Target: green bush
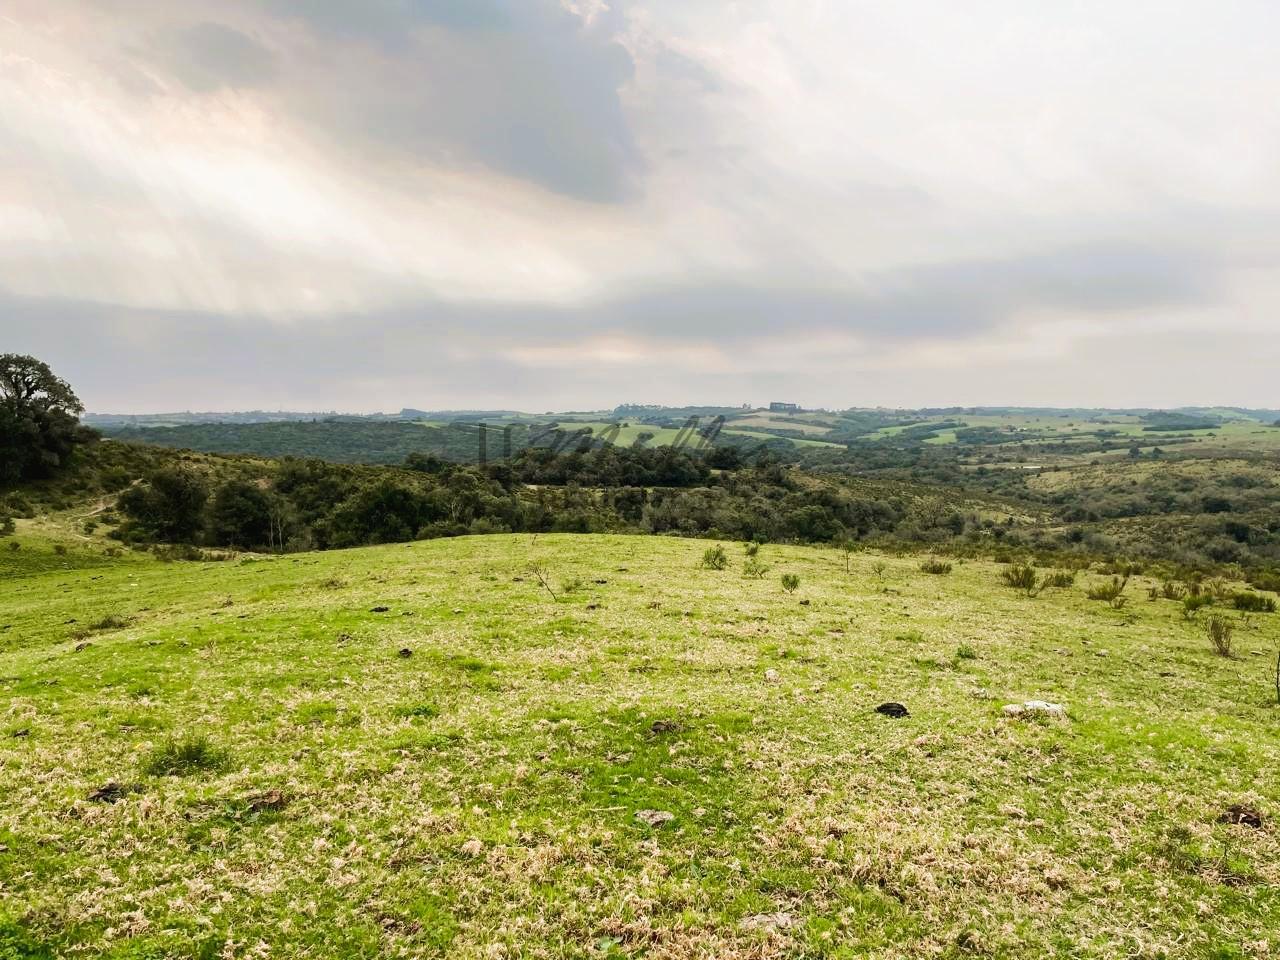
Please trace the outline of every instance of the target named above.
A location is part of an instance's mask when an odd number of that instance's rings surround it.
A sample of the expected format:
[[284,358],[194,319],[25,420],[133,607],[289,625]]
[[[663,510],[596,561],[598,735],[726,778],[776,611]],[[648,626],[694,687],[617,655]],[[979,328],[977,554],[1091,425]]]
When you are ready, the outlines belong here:
[[798,588],[800,584],[800,579],[798,575],[789,573],[781,575],[781,586],[789,593],[794,593]]
[[1276,611],[1276,599],[1256,593],[1245,591],[1235,593],[1232,597],[1232,604],[1236,610],[1247,612],[1272,613]]
[[1118,576],[1114,576],[1111,581],[1089,589],[1086,594],[1089,599],[1108,602],[1111,606],[1118,609],[1124,605],[1127,599],[1123,596],[1128,580],[1127,574],[1123,579]]
[[1189,620],[1194,618],[1197,613],[1203,608],[1213,604],[1213,598],[1206,594],[1199,593],[1195,594],[1190,594],[1182,599],[1182,614],[1184,618]]
[[169,740],[153,749],[143,763],[143,771],[150,776],[183,776],[202,771],[215,772],[224,769],[230,761],[225,751],[215,748],[205,736],[194,736],[179,740]]
[[1207,619],[1205,629],[1215,653],[1223,657],[1231,657],[1233,652],[1233,639],[1235,624],[1231,619],[1219,614],[1214,614]]
[[1003,570],[1001,575],[1006,585],[1029,594],[1033,593],[1037,587],[1038,577],[1035,567],[1029,564],[1023,565],[1014,565]]
[[742,575],[744,578],[761,579],[767,574],[769,567],[754,556],[750,556],[744,562],[742,569]]
[[922,572],[934,575],[948,575],[953,571],[953,564],[934,558],[930,558],[921,563],[920,568]]
[[727,568],[729,564],[727,555],[722,545],[718,545],[709,548],[704,552],[701,563],[703,568],[713,570],[723,570]]

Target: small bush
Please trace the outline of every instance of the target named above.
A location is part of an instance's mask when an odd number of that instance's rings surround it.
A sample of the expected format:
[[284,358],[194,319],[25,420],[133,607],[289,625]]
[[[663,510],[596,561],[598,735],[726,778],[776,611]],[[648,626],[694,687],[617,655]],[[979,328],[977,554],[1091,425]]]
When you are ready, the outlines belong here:
[[1233,650],[1233,637],[1235,626],[1234,622],[1229,618],[1220,614],[1214,614],[1207,619],[1205,626],[1206,632],[1215,653],[1223,657],[1231,657]]
[[565,594],[575,593],[583,589],[584,582],[581,577],[576,576],[561,582],[561,592]]
[[16,524],[13,518],[9,516],[5,515],[0,516],[0,537],[5,537],[13,535],[16,530]]
[[225,768],[228,762],[227,753],[212,746],[207,737],[197,736],[179,740],[169,740],[153,749],[144,762],[143,769],[146,774],[153,776],[183,776],[202,771],[215,772]]
[[704,552],[701,563],[703,568],[713,570],[723,570],[728,567],[729,561],[726,553],[722,545],[718,545],[709,548]]
[[781,575],[781,586],[789,593],[794,593],[800,585],[800,579],[798,575],[789,573]]
[[106,631],[122,629],[128,626],[130,622],[128,618],[123,617],[113,614],[104,617],[88,626],[88,629],[92,631]]
[[973,660],[977,659],[977,654],[973,647],[967,644],[961,644],[957,650],[956,657],[956,661],[969,660]]
[[767,574],[769,567],[754,556],[749,556],[744,562],[742,569],[742,575],[744,578],[761,579]]
[[1042,584],[1042,589],[1046,587],[1062,589],[1066,589],[1072,587],[1075,582],[1075,575],[1073,571],[1063,570],[1047,574]]
[[953,565],[949,562],[943,561],[936,558],[931,558],[921,563],[920,567],[921,571],[928,574],[937,575],[949,575],[953,569]]
[[1113,576],[1112,580],[1099,586],[1094,587],[1087,591],[1087,597],[1092,600],[1108,602],[1112,607],[1118,609],[1124,606],[1126,599],[1123,594],[1128,582],[1128,576],[1122,579],[1118,576]]
[[744,551],[747,557],[752,558],[757,557],[761,544],[755,541],[751,541],[744,545]]
[[397,710],[397,716],[408,719],[429,719],[437,717],[440,711],[434,704],[426,703],[421,703],[403,707]]
[[1036,569],[1029,564],[1012,566],[1003,570],[1001,575],[1006,585],[1030,594],[1034,592],[1038,582]]
[[1276,612],[1276,601],[1272,598],[1251,592],[1246,591],[1235,593],[1232,597],[1232,604],[1236,610],[1245,612],[1272,613]]
[[9,550],[13,552],[18,552],[21,548],[20,542],[16,541],[11,541],[8,545]]
[[1202,608],[1213,605],[1213,598],[1207,595],[1198,593],[1196,594],[1190,594],[1182,599],[1182,612],[1183,618],[1189,620],[1193,619]]

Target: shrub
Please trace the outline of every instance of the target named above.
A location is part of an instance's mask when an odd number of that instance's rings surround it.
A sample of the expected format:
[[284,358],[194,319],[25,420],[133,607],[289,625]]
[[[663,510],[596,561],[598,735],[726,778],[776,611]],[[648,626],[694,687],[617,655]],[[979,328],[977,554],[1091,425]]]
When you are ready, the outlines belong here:
[[8,549],[11,551],[16,552],[20,550],[21,546],[18,541],[14,540],[8,544]]
[[956,655],[956,661],[977,659],[977,654],[973,647],[968,644],[961,644],[957,650]]
[[951,573],[953,568],[953,564],[934,558],[930,558],[923,562],[920,567],[922,572],[935,575],[947,575]]
[[88,629],[94,631],[106,631],[122,629],[128,626],[130,622],[128,619],[114,614],[110,614],[89,625]]
[[1231,618],[1218,614],[1214,614],[1207,619],[1205,627],[1207,635],[1214,650],[1219,656],[1231,657],[1233,650],[1233,637],[1235,625]]
[[1207,595],[1197,593],[1183,598],[1182,603],[1182,614],[1184,618],[1188,620],[1193,619],[1201,608],[1213,605],[1213,598]]
[[757,557],[761,544],[758,542],[752,541],[744,544],[744,551],[747,557],[752,558]]
[[1272,613],[1276,612],[1276,601],[1272,598],[1251,592],[1245,591],[1232,594],[1232,604],[1236,610],[1247,612]]
[[729,564],[727,555],[722,545],[718,545],[709,548],[704,552],[701,563],[703,568],[713,570],[723,570],[727,568]]
[[782,587],[789,593],[794,593],[798,588],[800,584],[800,579],[798,575],[788,573],[782,575],[781,580]]
[[228,762],[228,753],[213,747],[206,736],[195,736],[179,740],[169,740],[153,749],[144,762],[143,771],[151,776],[182,776],[202,771],[214,772],[225,768]]
[[750,556],[744,562],[742,569],[742,574],[743,578],[762,579],[767,574],[769,567],[763,563],[755,556]]
[[1029,564],[1012,566],[1003,570],[1001,576],[1005,583],[1012,588],[1024,591],[1030,595],[1035,591],[1037,584],[1037,574],[1035,568]]
[[1112,607],[1118,609],[1124,606],[1126,599],[1123,594],[1128,582],[1127,575],[1122,579],[1118,576],[1113,576],[1112,580],[1087,591],[1087,597],[1092,600],[1108,602]]
[[11,516],[4,515],[0,517],[0,536],[10,536],[14,534],[16,530],[16,524],[14,520]]
[[58,556],[66,556],[68,552],[68,548],[63,544],[55,544],[53,548],[54,554]]
[[1075,584],[1075,574],[1067,570],[1056,571],[1046,576],[1042,584],[1042,588],[1049,587],[1063,589],[1069,588]]

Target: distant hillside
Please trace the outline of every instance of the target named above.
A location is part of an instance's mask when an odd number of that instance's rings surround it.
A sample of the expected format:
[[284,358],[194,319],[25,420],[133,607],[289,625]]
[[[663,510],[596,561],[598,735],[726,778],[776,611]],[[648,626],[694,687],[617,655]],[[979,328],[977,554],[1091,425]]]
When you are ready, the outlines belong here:
[[[271,457],[318,458],[341,463],[400,464],[411,454],[431,455],[457,462],[476,462],[480,457],[480,429],[472,424],[455,424],[438,427],[411,422],[333,419],[268,423],[209,423],[162,427],[104,429],[105,435],[120,440],[211,453],[244,454]],[[528,442],[528,427],[518,426],[511,429],[511,442],[517,449]],[[503,430],[492,430],[485,440],[494,443],[493,456],[499,456],[504,447]]]

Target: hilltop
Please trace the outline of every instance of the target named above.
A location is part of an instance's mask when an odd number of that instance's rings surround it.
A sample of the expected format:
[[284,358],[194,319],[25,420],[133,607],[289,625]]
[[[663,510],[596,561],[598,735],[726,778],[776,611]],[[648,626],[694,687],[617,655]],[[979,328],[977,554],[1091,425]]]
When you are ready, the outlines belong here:
[[[129,554],[113,560],[37,521],[23,521],[0,599],[0,684],[6,703],[0,739],[0,956],[209,957],[252,947],[279,956],[575,956],[588,957],[1263,956],[1280,924],[1277,768],[1280,720],[1267,672],[1280,636],[1275,617],[1260,616],[1237,632],[1234,658],[1215,656],[1201,622],[1179,616],[1180,603],[1145,598],[1154,582],[1135,577],[1120,609],[1084,596],[1109,578],[1095,572],[1033,598],[1004,586],[996,564],[959,561],[949,575],[923,572],[918,559],[800,547],[762,547],[763,578],[750,578],[742,549],[729,546],[727,570],[705,568],[706,541],[630,536],[496,536],[189,565]],[[1066,705],[1066,720],[1008,717],[1002,707],[1036,698]],[[910,716],[894,720],[874,708],[901,701]],[[800,578],[793,594],[779,584],[784,572]]]

